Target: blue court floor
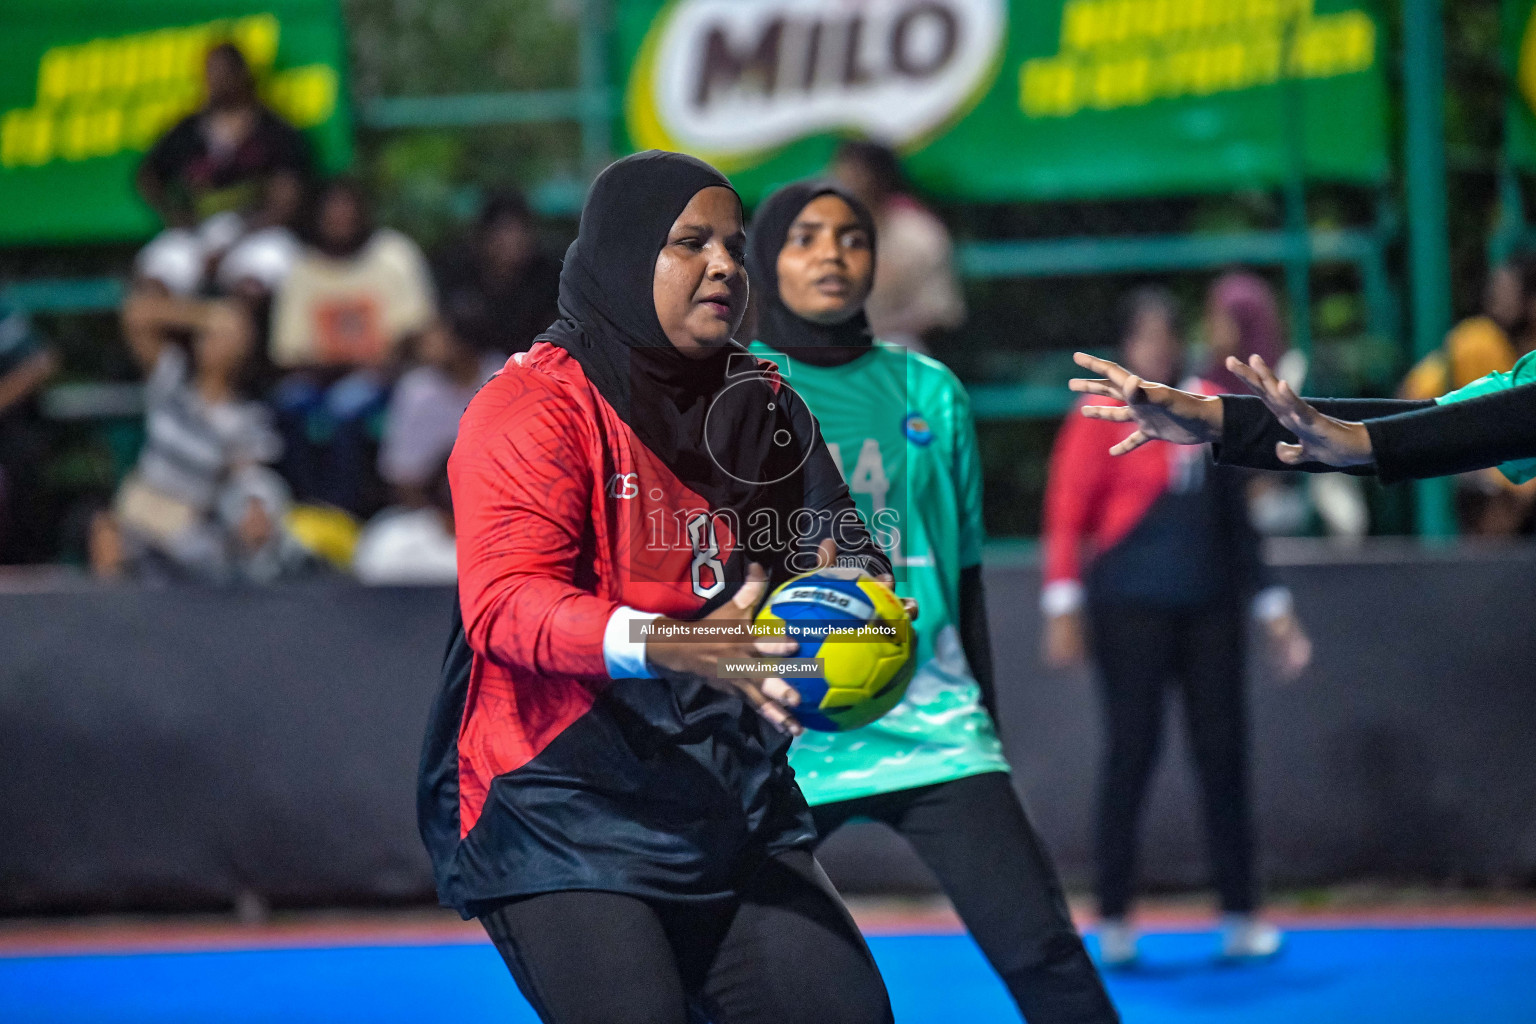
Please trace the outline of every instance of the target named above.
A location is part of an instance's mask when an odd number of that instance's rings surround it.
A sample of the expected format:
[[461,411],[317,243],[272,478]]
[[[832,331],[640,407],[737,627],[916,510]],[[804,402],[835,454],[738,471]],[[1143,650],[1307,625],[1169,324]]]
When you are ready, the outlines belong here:
[[[305,1024],[315,1022],[536,1024],[491,947],[481,944],[350,946],[232,951],[0,957],[0,1021],[11,1024]],[[1110,985],[1128,1024],[1334,1024],[1528,1024],[1536,1021],[1536,927],[1307,928],[1291,931],[1288,950],[1273,962],[1245,967],[1216,967],[1210,960],[1216,937],[1207,933],[1156,933],[1146,940],[1144,969],[1111,977]],[[1019,1020],[1003,990],[969,939],[963,936],[874,936],[870,941],[889,986],[899,1024],[982,1024]]]

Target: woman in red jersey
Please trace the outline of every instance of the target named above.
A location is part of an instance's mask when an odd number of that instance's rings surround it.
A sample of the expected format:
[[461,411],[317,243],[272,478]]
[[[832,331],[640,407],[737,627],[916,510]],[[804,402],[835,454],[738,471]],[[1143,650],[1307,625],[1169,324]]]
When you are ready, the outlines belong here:
[[664,639],[645,635],[699,621],[723,627],[750,617],[767,585],[815,566],[833,547],[878,574],[889,568],[865,530],[809,413],[771,368],[732,341],[747,300],[741,203],[723,175],[693,158],[651,151],[618,161],[595,181],[561,276],[561,320],[480,390],[464,416],[450,466],[458,541],[460,614],[423,755],[418,811],[443,901],[482,921],[528,999],[546,1022],[769,1022],[883,1022],[892,1019],[883,984],[863,940],[809,852],[814,829],[786,758],[796,695],[784,682],[716,679],[720,661],[791,652],[794,646],[742,639]]
[[[1248,718],[1245,682],[1247,619],[1260,620],[1278,671],[1289,676],[1302,670],[1310,657],[1310,644],[1291,608],[1290,592],[1275,584],[1260,557],[1259,538],[1248,519],[1241,474],[1212,464],[1203,449],[1153,445],[1115,464],[1108,448],[1125,431],[1112,422],[1071,414],[1061,427],[1052,456],[1045,506],[1043,606],[1047,661],[1062,667],[1091,657],[1098,669],[1107,741],[1100,781],[1097,848],[1101,957],[1108,967],[1128,966],[1138,955],[1132,922],[1137,836],[1144,797],[1159,754],[1167,688],[1178,686],[1202,792],[1210,860],[1224,915],[1221,955],[1234,960],[1268,956],[1280,949],[1280,934],[1260,917],[1248,772]],[[1173,300],[1160,290],[1144,289],[1131,294],[1122,311],[1121,349],[1128,364],[1147,377],[1178,378],[1181,352]],[[1209,392],[1210,384],[1192,379],[1190,388]]]

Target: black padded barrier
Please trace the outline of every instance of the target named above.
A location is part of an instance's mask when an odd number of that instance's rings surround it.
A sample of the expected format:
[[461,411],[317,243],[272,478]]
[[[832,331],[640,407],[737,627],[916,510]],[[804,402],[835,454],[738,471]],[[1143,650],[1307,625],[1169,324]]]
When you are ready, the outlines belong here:
[[[249,892],[279,906],[367,905],[431,899],[430,877],[413,821],[416,758],[450,616],[451,591],[328,584],[265,590],[79,588],[0,593],[0,915],[87,910],[219,908]],[[1536,547],[1430,550],[1379,544],[1345,556],[1304,545],[1280,569],[1316,642],[1316,664],[1299,682],[1279,686],[1257,664],[1253,673],[1254,774],[1264,873],[1271,884],[1297,886],[1356,880],[1517,884],[1536,883]],[[1005,739],[1019,788],[1070,885],[1087,883],[1099,733],[1094,683],[1086,673],[1049,673],[1038,667],[1038,571],[1023,563],[989,565],[987,579]],[[1206,877],[1198,801],[1178,728],[1172,727],[1145,818],[1141,875],[1151,887],[1197,886]],[[855,826],[823,849],[829,873],[847,891],[926,889],[933,880],[900,841],[877,826]]]

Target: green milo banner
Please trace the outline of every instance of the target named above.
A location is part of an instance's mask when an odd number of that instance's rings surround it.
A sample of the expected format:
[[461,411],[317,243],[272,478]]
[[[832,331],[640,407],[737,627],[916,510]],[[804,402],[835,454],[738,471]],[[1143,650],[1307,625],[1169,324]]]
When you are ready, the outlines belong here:
[[142,154],[171,126],[201,103],[203,58],[211,46],[227,40],[238,44],[256,72],[265,101],[294,124],[306,129],[322,167],[341,170],[351,161],[351,132],[343,73],[344,35],[337,0],[22,0],[0,1],[0,244],[145,238],[160,225],[134,192],[133,178]]
[[939,194],[981,201],[1105,197],[1198,192],[1278,184],[1300,169],[1311,178],[1368,182],[1382,181],[1388,171],[1382,29],[1370,0],[676,0],[617,0],[615,45],[623,82],[622,134],[629,147],[689,150],[723,167],[753,199],[777,183],[821,170],[839,138],[866,136],[895,146],[919,181]]

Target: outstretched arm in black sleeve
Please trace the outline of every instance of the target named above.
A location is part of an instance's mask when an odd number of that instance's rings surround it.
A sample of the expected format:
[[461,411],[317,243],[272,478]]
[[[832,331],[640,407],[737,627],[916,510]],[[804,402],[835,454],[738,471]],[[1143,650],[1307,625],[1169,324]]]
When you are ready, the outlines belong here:
[[1244,377],[1259,395],[1207,397],[1144,381],[1114,363],[1081,353],[1075,357],[1080,366],[1105,374],[1103,378],[1071,380],[1072,390],[1113,398],[1125,405],[1085,406],[1080,411],[1087,417],[1134,424],[1133,432],[1110,451],[1121,455],[1155,439],[1182,444],[1212,443],[1219,463],[1258,469],[1319,472],[1338,470],[1361,475],[1378,474],[1385,482],[1457,474],[1536,457],[1536,384],[1525,384],[1475,398],[1443,404],[1387,400],[1303,400],[1256,357],[1252,366],[1229,361],[1229,367]]
[[[1263,405],[1279,428],[1290,434],[1271,447],[1280,468],[1350,468],[1376,473],[1386,482],[1442,476],[1488,468],[1513,460],[1536,457],[1536,383],[1445,404],[1395,403],[1390,415],[1379,412],[1386,403],[1310,402],[1299,397],[1257,357],[1251,366],[1234,366],[1260,396]],[[1227,418],[1238,403],[1223,400],[1223,435],[1247,414]],[[1222,458],[1232,460],[1231,453],[1223,451]]]

